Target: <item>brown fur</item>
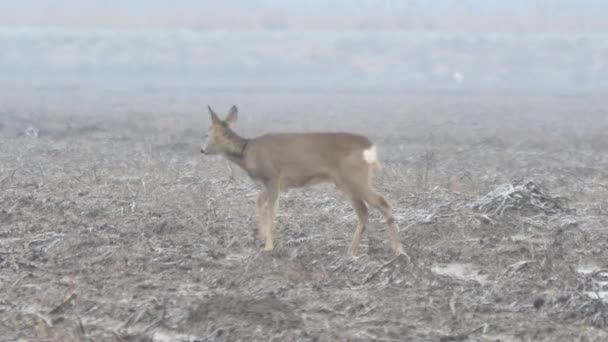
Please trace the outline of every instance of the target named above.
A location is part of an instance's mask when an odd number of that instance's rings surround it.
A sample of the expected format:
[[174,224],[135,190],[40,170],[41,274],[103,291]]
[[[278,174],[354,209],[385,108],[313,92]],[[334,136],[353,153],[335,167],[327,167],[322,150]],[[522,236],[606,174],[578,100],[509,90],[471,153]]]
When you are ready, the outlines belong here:
[[234,105],[225,120],[220,120],[216,114],[209,108],[212,124],[209,130],[206,145],[201,148],[203,154],[221,154],[238,165],[253,179],[261,182],[265,188],[256,201],[259,219],[259,236],[265,243],[265,251],[273,250],[273,235],[278,197],[280,192],[292,188],[306,187],[321,183],[331,182],[347,195],[357,214],[358,224],[349,249],[349,254],[356,254],[362,234],[365,230],[368,220],[368,204],[381,211],[389,228],[389,235],[393,251],[397,254],[403,253],[397,227],[394,221],[390,204],[373,189],[371,182],[372,172],[376,163],[366,161],[363,156],[363,152],[370,149],[374,144],[364,136],[347,133],[273,133],[250,139],[243,138],[232,130],[232,125],[237,121],[238,111]]

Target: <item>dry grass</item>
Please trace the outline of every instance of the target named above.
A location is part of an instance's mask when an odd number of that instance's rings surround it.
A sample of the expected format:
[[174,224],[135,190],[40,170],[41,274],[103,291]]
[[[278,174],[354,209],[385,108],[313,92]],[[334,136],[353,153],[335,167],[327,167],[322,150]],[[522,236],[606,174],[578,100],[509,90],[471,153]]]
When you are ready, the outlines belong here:
[[[539,340],[562,341],[607,339],[608,303],[600,298],[605,294],[608,274],[608,201],[608,153],[605,136],[562,135],[560,130],[567,126],[563,99],[520,99],[522,112],[514,114],[512,98],[464,98],[420,99],[401,113],[369,117],[369,108],[378,106],[373,100],[352,102],[352,115],[329,126],[369,133],[378,142],[385,167],[375,183],[391,199],[411,262],[391,256],[387,235],[378,213],[372,213],[372,223],[362,242],[362,256],[353,260],[344,254],[355,225],[355,214],[342,196],[329,185],[285,193],[281,196],[276,250],[270,255],[260,253],[261,243],[255,240],[255,221],[251,214],[258,188],[238,171],[233,181],[225,164],[215,159],[203,159],[198,152],[200,133],[192,125],[202,125],[203,119],[183,114],[171,120],[159,115],[84,117],[72,116],[70,126],[60,121],[64,117],[41,114],[30,119],[40,131],[38,137],[21,135],[13,117],[4,113],[0,143],[0,340],[151,340],[155,341],[256,340],[430,340],[450,341]],[[281,128],[295,130],[303,116],[280,117],[272,107],[264,123],[248,118],[245,103],[241,130],[248,132]],[[304,119],[310,127],[322,127],[321,114]],[[586,111],[584,102],[570,99],[568,110]]]

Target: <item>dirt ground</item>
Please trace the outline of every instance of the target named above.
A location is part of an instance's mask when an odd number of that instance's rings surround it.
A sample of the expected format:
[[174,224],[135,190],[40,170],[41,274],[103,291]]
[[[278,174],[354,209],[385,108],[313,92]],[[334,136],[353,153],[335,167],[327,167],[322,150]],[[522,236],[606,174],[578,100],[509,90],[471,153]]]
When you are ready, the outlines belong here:
[[56,94],[32,99],[4,94],[0,117],[0,341],[253,341],[608,341],[608,116],[606,99],[599,96],[421,94],[406,96],[355,95],[213,94],[213,106],[219,113],[235,102],[241,109],[237,130],[248,137],[272,130],[345,130],[368,134],[376,143],[384,166],[375,179],[376,187],[391,201],[409,260],[391,256],[387,232],[378,212],[373,212],[358,259],[345,256],[355,225],[355,214],[342,195],[329,185],[290,191],[281,195],[274,253],[265,255],[255,237],[254,201],[259,188],[238,169],[231,180],[227,161],[200,155],[199,148],[207,120],[204,95],[176,95],[166,100],[160,91],[135,96],[114,94],[93,99],[76,96],[66,110]]

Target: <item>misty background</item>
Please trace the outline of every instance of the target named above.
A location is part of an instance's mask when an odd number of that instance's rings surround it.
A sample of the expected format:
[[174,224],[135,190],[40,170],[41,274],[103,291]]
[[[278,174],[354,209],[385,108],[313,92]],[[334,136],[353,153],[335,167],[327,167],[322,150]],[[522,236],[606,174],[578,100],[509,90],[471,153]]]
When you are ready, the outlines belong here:
[[386,93],[408,91],[488,91],[594,92],[608,90],[608,3],[600,0],[569,1],[563,0],[512,0],[370,1],[272,1],[268,0],[216,1],[179,0],[170,2],[157,0],[104,1],[32,0],[2,0],[0,4],[0,85],[9,89],[32,89],[36,87],[91,87],[136,89],[144,87],[181,87],[225,91],[277,91],[300,92],[355,91]]

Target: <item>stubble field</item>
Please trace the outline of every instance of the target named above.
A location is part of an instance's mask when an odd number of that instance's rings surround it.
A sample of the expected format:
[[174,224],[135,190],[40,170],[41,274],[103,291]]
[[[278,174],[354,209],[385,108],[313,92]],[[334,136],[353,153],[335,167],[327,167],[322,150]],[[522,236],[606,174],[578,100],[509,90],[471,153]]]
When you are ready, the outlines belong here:
[[[599,96],[467,94],[367,95],[207,94],[168,97],[160,93],[83,98],[64,106],[56,93],[30,102],[24,97],[4,95],[4,108],[0,108],[0,341],[26,340],[211,341],[335,341],[339,340],[430,341],[599,341],[608,339],[608,130],[606,99]],[[375,177],[375,185],[392,203],[405,249],[411,259],[392,257],[387,232],[378,212],[373,211],[358,259],[346,256],[346,250],[355,227],[355,215],[345,198],[330,184],[281,194],[274,253],[264,254],[256,237],[254,206],[259,187],[238,170],[232,180],[226,161],[198,153],[202,135],[207,125],[206,102],[219,112],[236,103],[241,110],[237,131],[248,137],[270,131],[351,131],[368,135],[378,146],[383,168]]]

